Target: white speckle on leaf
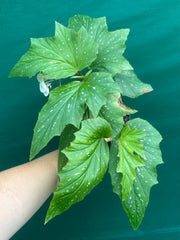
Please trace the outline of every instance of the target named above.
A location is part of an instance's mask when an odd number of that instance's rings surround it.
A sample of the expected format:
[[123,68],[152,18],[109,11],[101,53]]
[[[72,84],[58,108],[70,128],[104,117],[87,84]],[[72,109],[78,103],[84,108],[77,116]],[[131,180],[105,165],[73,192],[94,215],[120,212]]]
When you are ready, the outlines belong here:
[[75,174],[75,175],[79,175],[81,173],[78,172],[76,173]]

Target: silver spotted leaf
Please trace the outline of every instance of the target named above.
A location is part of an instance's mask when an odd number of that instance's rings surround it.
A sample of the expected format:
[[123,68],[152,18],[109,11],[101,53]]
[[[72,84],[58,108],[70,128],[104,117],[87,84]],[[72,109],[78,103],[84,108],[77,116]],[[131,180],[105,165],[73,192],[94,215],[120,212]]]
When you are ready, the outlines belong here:
[[131,70],[126,70],[128,71],[123,71],[122,73],[118,74],[114,77],[115,80],[119,85],[122,91],[122,95],[132,98],[135,98],[145,93],[147,93],[153,90],[150,84],[146,84],[139,80],[135,73]]
[[51,139],[55,136],[59,136],[64,128],[67,124],[71,124],[78,128],[80,127],[80,123],[83,117],[85,104],[87,104],[93,115],[93,118],[97,116],[101,107],[106,103],[106,97],[107,93],[112,92],[119,92],[120,90],[118,85],[114,81],[108,73],[95,72],[90,74],[81,81],[74,81],[66,85],[58,87],[50,92],[50,96],[47,102],[41,110],[39,114],[38,120],[34,129],[34,134],[31,147],[30,158],[31,159],[43,148],[44,148]]
[[92,69],[97,69],[100,71],[110,72],[113,76],[117,73],[121,73],[122,71],[127,70],[133,69],[129,63],[123,56],[126,47],[125,44],[127,37],[129,33],[129,29],[122,29],[112,32],[108,32],[106,21],[106,17],[100,18],[92,18],[87,16],[81,15],[75,15],[69,19],[69,23],[68,27],[73,29],[77,32],[83,26],[87,31],[90,35],[93,40],[98,44],[98,54],[96,59],[92,63],[89,68]]
[[75,74],[85,68],[89,66],[93,60],[97,57],[98,46],[89,36],[89,35],[83,26],[78,33],[56,22],[55,27],[55,36],[46,38],[31,38],[31,46],[28,52],[24,54],[12,70],[9,75],[9,77],[14,77],[19,76],[24,77],[28,76],[30,78],[39,72],[43,72],[44,78],[51,79],[55,79],[66,78]]
[[146,135],[142,132],[135,128],[131,129],[128,124],[127,126],[124,126],[119,137],[118,142],[119,151],[118,156],[120,160],[117,165],[117,172],[121,172],[123,176],[121,184],[122,186],[122,200],[124,200],[130,192],[132,188],[135,177],[136,179],[136,175],[135,168],[140,167],[144,166],[144,161],[142,160],[146,157],[145,156],[143,148],[143,144],[139,141],[141,139]]
[[111,136],[111,127],[105,120],[100,118],[96,118],[82,121],[82,127],[79,131],[75,133],[75,139],[68,148],[62,151],[67,157],[69,160],[68,162],[58,174],[60,178],[60,183],[58,187],[54,192],[54,196],[50,204],[47,214],[45,222],[47,222],[57,215],[58,215],[67,210],[72,205],[84,199],[85,196],[90,193],[93,188],[102,180],[107,169],[109,158],[109,150],[108,145],[104,138],[107,138]]
[[[122,184],[121,186],[122,176],[117,171],[117,166],[120,158],[116,157],[116,161],[112,158],[110,158],[110,162],[113,161],[110,166],[111,166],[111,172],[110,170],[112,185],[113,183],[113,191],[121,197],[123,207],[125,210],[134,229],[137,229],[141,223],[147,206],[148,205],[150,192],[152,186],[158,183],[157,178],[156,166],[163,163],[161,153],[159,146],[160,142],[161,142],[162,138],[158,131],[150,124],[146,121],[138,118],[127,122],[126,126],[129,126],[130,129],[137,129],[140,131],[145,133],[145,136],[139,140],[143,145],[145,156],[143,160],[146,166],[138,167],[136,169],[136,177],[133,184],[131,191],[125,199],[126,200],[122,200]],[[116,140],[114,147],[117,155],[118,142]]]
[[119,153],[118,142],[114,140],[111,143],[110,149],[109,166],[109,173],[111,177],[111,182],[113,187],[113,191],[119,196],[122,198],[122,185],[120,184],[122,180],[122,173],[118,172],[117,171],[117,163],[118,165],[120,158],[119,160],[118,153]]

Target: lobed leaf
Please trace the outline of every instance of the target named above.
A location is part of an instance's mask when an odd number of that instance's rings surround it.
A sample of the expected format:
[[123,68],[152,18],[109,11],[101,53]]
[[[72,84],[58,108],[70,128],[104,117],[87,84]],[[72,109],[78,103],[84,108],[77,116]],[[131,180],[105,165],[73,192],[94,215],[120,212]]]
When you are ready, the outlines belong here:
[[75,139],[68,148],[62,151],[68,158],[69,160],[63,169],[58,174],[60,178],[60,184],[54,193],[54,196],[50,204],[45,221],[46,223],[54,217],[59,214],[65,211],[73,204],[83,200],[86,195],[101,181],[107,169],[108,162],[109,158],[109,152],[108,145],[104,139],[111,136],[111,129],[109,124],[105,120],[100,118],[85,120],[82,123],[82,127],[79,131],[75,133]]
[[87,104],[93,115],[95,117],[97,116],[100,109],[106,102],[106,94],[109,92],[119,92],[120,90],[118,86],[111,77],[109,73],[98,73],[96,72],[91,74],[84,78],[82,82],[78,81],[75,81],[63,86],[58,87],[50,92],[50,96],[47,103],[45,105],[41,110],[34,130],[34,134],[31,148],[30,159],[32,159],[42,148],[46,146],[49,141],[55,136],[59,136],[64,128],[67,124],[71,124],[78,128],[82,119],[84,111],[84,105]]
[[120,87],[122,91],[122,95],[127,96],[131,98],[135,98],[145,93],[149,92],[153,90],[150,84],[146,84],[140,81],[134,72],[135,71],[129,70],[125,71],[124,71],[119,74],[116,75],[114,79],[118,84]]
[[89,33],[91,37],[98,45],[98,53],[97,57],[94,62],[90,65],[89,69],[98,69],[99,71],[103,71],[108,72],[114,75],[123,71],[133,69],[129,63],[123,56],[126,47],[125,42],[129,33],[129,29],[122,29],[112,32],[108,32],[106,21],[106,17],[100,18],[91,18],[87,16],[81,15],[75,15],[69,19],[69,23],[68,27],[78,31],[82,26],[86,28],[87,32]]
[[123,206],[127,213],[131,222],[133,227],[136,229],[140,224],[144,215],[144,213],[148,203],[150,190],[153,185],[158,183],[157,178],[156,165],[163,163],[160,149],[158,144],[161,142],[162,138],[158,131],[150,125],[147,121],[140,119],[135,119],[126,123],[132,128],[136,128],[145,133],[147,135],[141,140],[143,147],[145,153],[146,159],[144,159],[145,166],[140,168],[136,168],[136,178],[131,192],[128,196],[123,203]]
[[55,36],[46,38],[31,38],[31,46],[28,52],[24,55],[21,58],[11,71],[8,77],[12,77],[19,76],[24,77],[28,76],[30,78],[40,71],[42,71],[45,78],[51,79],[55,79],[66,78],[73,75],[79,71],[85,68],[90,65],[92,61],[96,58],[98,50],[98,46],[89,36],[89,35],[83,26],[78,33],[75,32],[71,29],[65,27],[57,22],[56,21],[55,28]]
[[[128,196],[122,202],[124,208],[134,229],[138,228],[144,216],[145,211],[149,201],[149,196],[151,187],[158,183],[157,178],[156,165],[163,163],[159,146],[160,141],[161,142],[162,138],[158,131],[150,125],[147,121],[138,118],[128,121],[126,125],[131,129],[137,129],[140,131],[145,133],[145,136],[139,140],[143,145],[145,156],[144,160],[145,166],[139,167],[136,168],[136,177],[134,181],[132,189]],[[121,178],[118,179],[119,173],[116,172],[117,166],[113,167],[115,168],[111,168],[111,177],[113,185],[113,189],[115,193],[117,193],[122,200],[121,192],[116,189],[120,189],[119,185],[121,185]],[[117,141],[115,146],[117,149]],[[117,160],[114,164],[118,164]],[[110,158],[110,162],[112,161]]]

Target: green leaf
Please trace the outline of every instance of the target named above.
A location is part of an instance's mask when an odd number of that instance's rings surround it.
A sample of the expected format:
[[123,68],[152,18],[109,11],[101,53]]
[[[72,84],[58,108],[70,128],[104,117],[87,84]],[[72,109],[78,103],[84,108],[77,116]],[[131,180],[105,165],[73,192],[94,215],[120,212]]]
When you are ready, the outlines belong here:
[[99,118],[95,119],[83,120],[81,130],[75,133],[76,138],[75,139],[68,148],[62,151],[68,156],[69,161],[62,170],[58,174],[60,178],[60,184],[54,193],[54,196],[51,202],[45,221],[46,223],[54,217],[59,214],[65,211],[73,204],[83,200],[86,195],[90,193],[93,188],[101,181],[107,169],[108,162],[109,158],[109,152],[108,145],[104,139],[111,136],[111,129],[109,124],[103,119]]
[[119,102],[119,97],[120,97],[119,93],[108,93],[107,96],[107,103],[104,105],[102,107],[100,111],[99,116],[105,119],[110,123],[112,130],[112,134],[111,138],[114,139],[116,139],[119,135],[121,130],[122,130],[124,122],[123,117],[123,116],[133,114],[137,112],[136,110],[133,110],[127,107]]
[[87,104],[93,115],[95,117],[97,116],[100,109],[106,102],[106,94],[109,92],[119,92],[120,90],[118,86],[111,77],[109,73],[95,73],[91,73],[91,74],[84,78],[82,82],[78,81],[75,81],[63,86],[58,87],[50,92],[50,96],[48,101],[42,109],[39,114],[38,120],[35,127],[34,132],[31,149],[30,158],[31,159],[55,136],[59,136],[64,128],[67,124],[71,124],[78,128],[82,119],[84,111],[84,105]]
[[146,166],[136,169],[136,178],[131,192],[128,196],[123,203],[123,206],[126,211],[134,229],[138,228],[142,220],[146,208],[149,200],[149,196],[150,190],[152,186],[158,183],[157,178],[156,165],[163,163],[160,149],[158,144],[161,142],[162,138],[158,131],[150,125],[147,121],[140,119],[135,119],[126,123],[132,128],[136,128],[141,131],[142,131],[147,135],[141,140],[146,157],[144,160]]
[[46,38],[31,38],[31,46],[28,52],[24,55],[21,58],[18,62],[14,67],[8,77],[14,77],[19,76],[24,77],[28,76],[30,78],[40,71],[42,71],[45,78],[51,79],[55,79],[66,78],[73,75],[79,71],[90,65],[93,60],[95,60],[97,52],[97,45],[89,36],[89,35],[83,26],[77,33],[72,30],[65,27],[57,22],[56,21],[55,28],[55,36]]
[[145,136],[144,132],[140,131],[136,128],[131,129],[128,124],[127,126],[123,127],[122,131],[121,132],[120,137],[118,140],[119,152],[118,157],[119,155],[120,160],[117,166],[117,172],[119,172],[123,174],[122,183],[121,181],[122,189],[122,200],[124,200],[130,192],[132,188],[134,180],[136,176],[135,170],[137,167],[141,167],[145,165],[142,159],[146,158],[144,152],[143,148],[143,144],[138,140],[141,139]]
[[135,98],[145,93],[149,92],[153,90],[150,84],[146,84],[140,81],[136,75],[132,70],[127,70],[129,71],[124,71],[121,73],[116,75],[114,79],[119,85],[122,90],[122,95],[127,96],[131,98]]
[[90,69],[98,69],[99,71],[103,71],[108,72],[114,75],[121,72],[125,70],[133,69],[129,63],[123,56],[126,47],[125,42],[129,33],[129,29],[122,29],[112,32],[108,32],[106,21],[106,17],[100,18],[91,18],[87,16],[81,15],[75,15],[69,19],[69,23],[68,27],[78,31],[82,26],[86,28],[87,32],[89,33],[91,37],[99,46],[97,59],[91,64]]
[[[138,118],[128,121],[126,125],[130,127],[130,129],[137,129],[140,131],[145,133],[145,136],[139,140],[143,145],[145,156],[144,160],[145,166],[140,167],[136,168],[136,177],[134,181],[133,186],[131,191],[124,201],[122,201],[123,207],[127,213],[127,214],[134,229],[138,228],[144,216],[145,211],[149,201],[150,190],[152,186],[158,183],[157,178],[156,165],[163,163],[159,146],[160,141],[161,142],[162,138],[158,131],[153,127],[146,121]],[[117,168],[117,166],[112,169],[111,177],[113,184],[117,186],[113,188],[114,192],[118,194],[122,198],[119,190],[117,190],[119,185],[121,185],[121,179],[114,181],[117,177],[118,173],[113,170]],[[118,163],[116,161],[114,164]],[[117,148],[117,141],[116,146]]]
[[68,160],[68,159],[64,153],[61,151],[67,147],[69,147],[70,143],[74,140],[75,137],[74,134],[78,129],[72,125],[70,124],[68,124],[64,129],[60,137],[59,148],[58,165],[58,171],[61,171],[63,167],[67,164]]
[[120,184],[122,180],[122,173],[117,172],[117,163],[118,165],[120,158],[119,160],[118,154],[119,152],[118,143],[117,141],[113,141],[112,140],[110,149],[109,166],[109,173],[111,177],[111,182],[113,187],[113,191],[122,198],[122,185]]

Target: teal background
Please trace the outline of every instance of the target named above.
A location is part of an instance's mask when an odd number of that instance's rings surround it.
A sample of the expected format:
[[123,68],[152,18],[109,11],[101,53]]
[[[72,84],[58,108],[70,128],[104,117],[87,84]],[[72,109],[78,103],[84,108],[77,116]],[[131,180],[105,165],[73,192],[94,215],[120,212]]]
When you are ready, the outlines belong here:
[[[99,17],[106,16],[110,31],[129,27],[131,31],[126,44],[127,48],[125,54],[126,58],[130,61],[140,79],[145,82],[152,84],[154,91],[134,100],[125,99],[125,103],[131,107],[139,110],[136,116],[147,120],[160,131],[164,139],[161,145],[164,164],[157,167],[159,184],[154,186],[151,191],[149,204],[142,223],[138,230],[133,231],[119,199],[112,191],[109,174],[107,174],[102,182],[81,202],[73,206],[66,212],[50,221],[45,227],[43,223],[51,197],[32,218],[12,239],[17,240],[52,240],[57,239],[61,240],[70,239],[74,240],[129,239],[163,239],[176,240],[180,239],[180,179],[179,175],[180,131],[180,43],[180,0],[123,0],[85,0],[72,0],[66,1],[50,0],[0,0],[0,135],[0,171],[5,169],[27,162],[34,128],[38,113],[47,100],[40,92],[37,80],[25,78],[7,78],[10,70],[23,54],[29,49],[31,37],[48,37],[54,35],[54,24],[55,20],[67,26],[68,18],[76,14],[84,14],[93,17]],[[54,138],[41,154],[55,150],[58,145],[58,138]],[[26,203],[31,205],[31,199]]]

